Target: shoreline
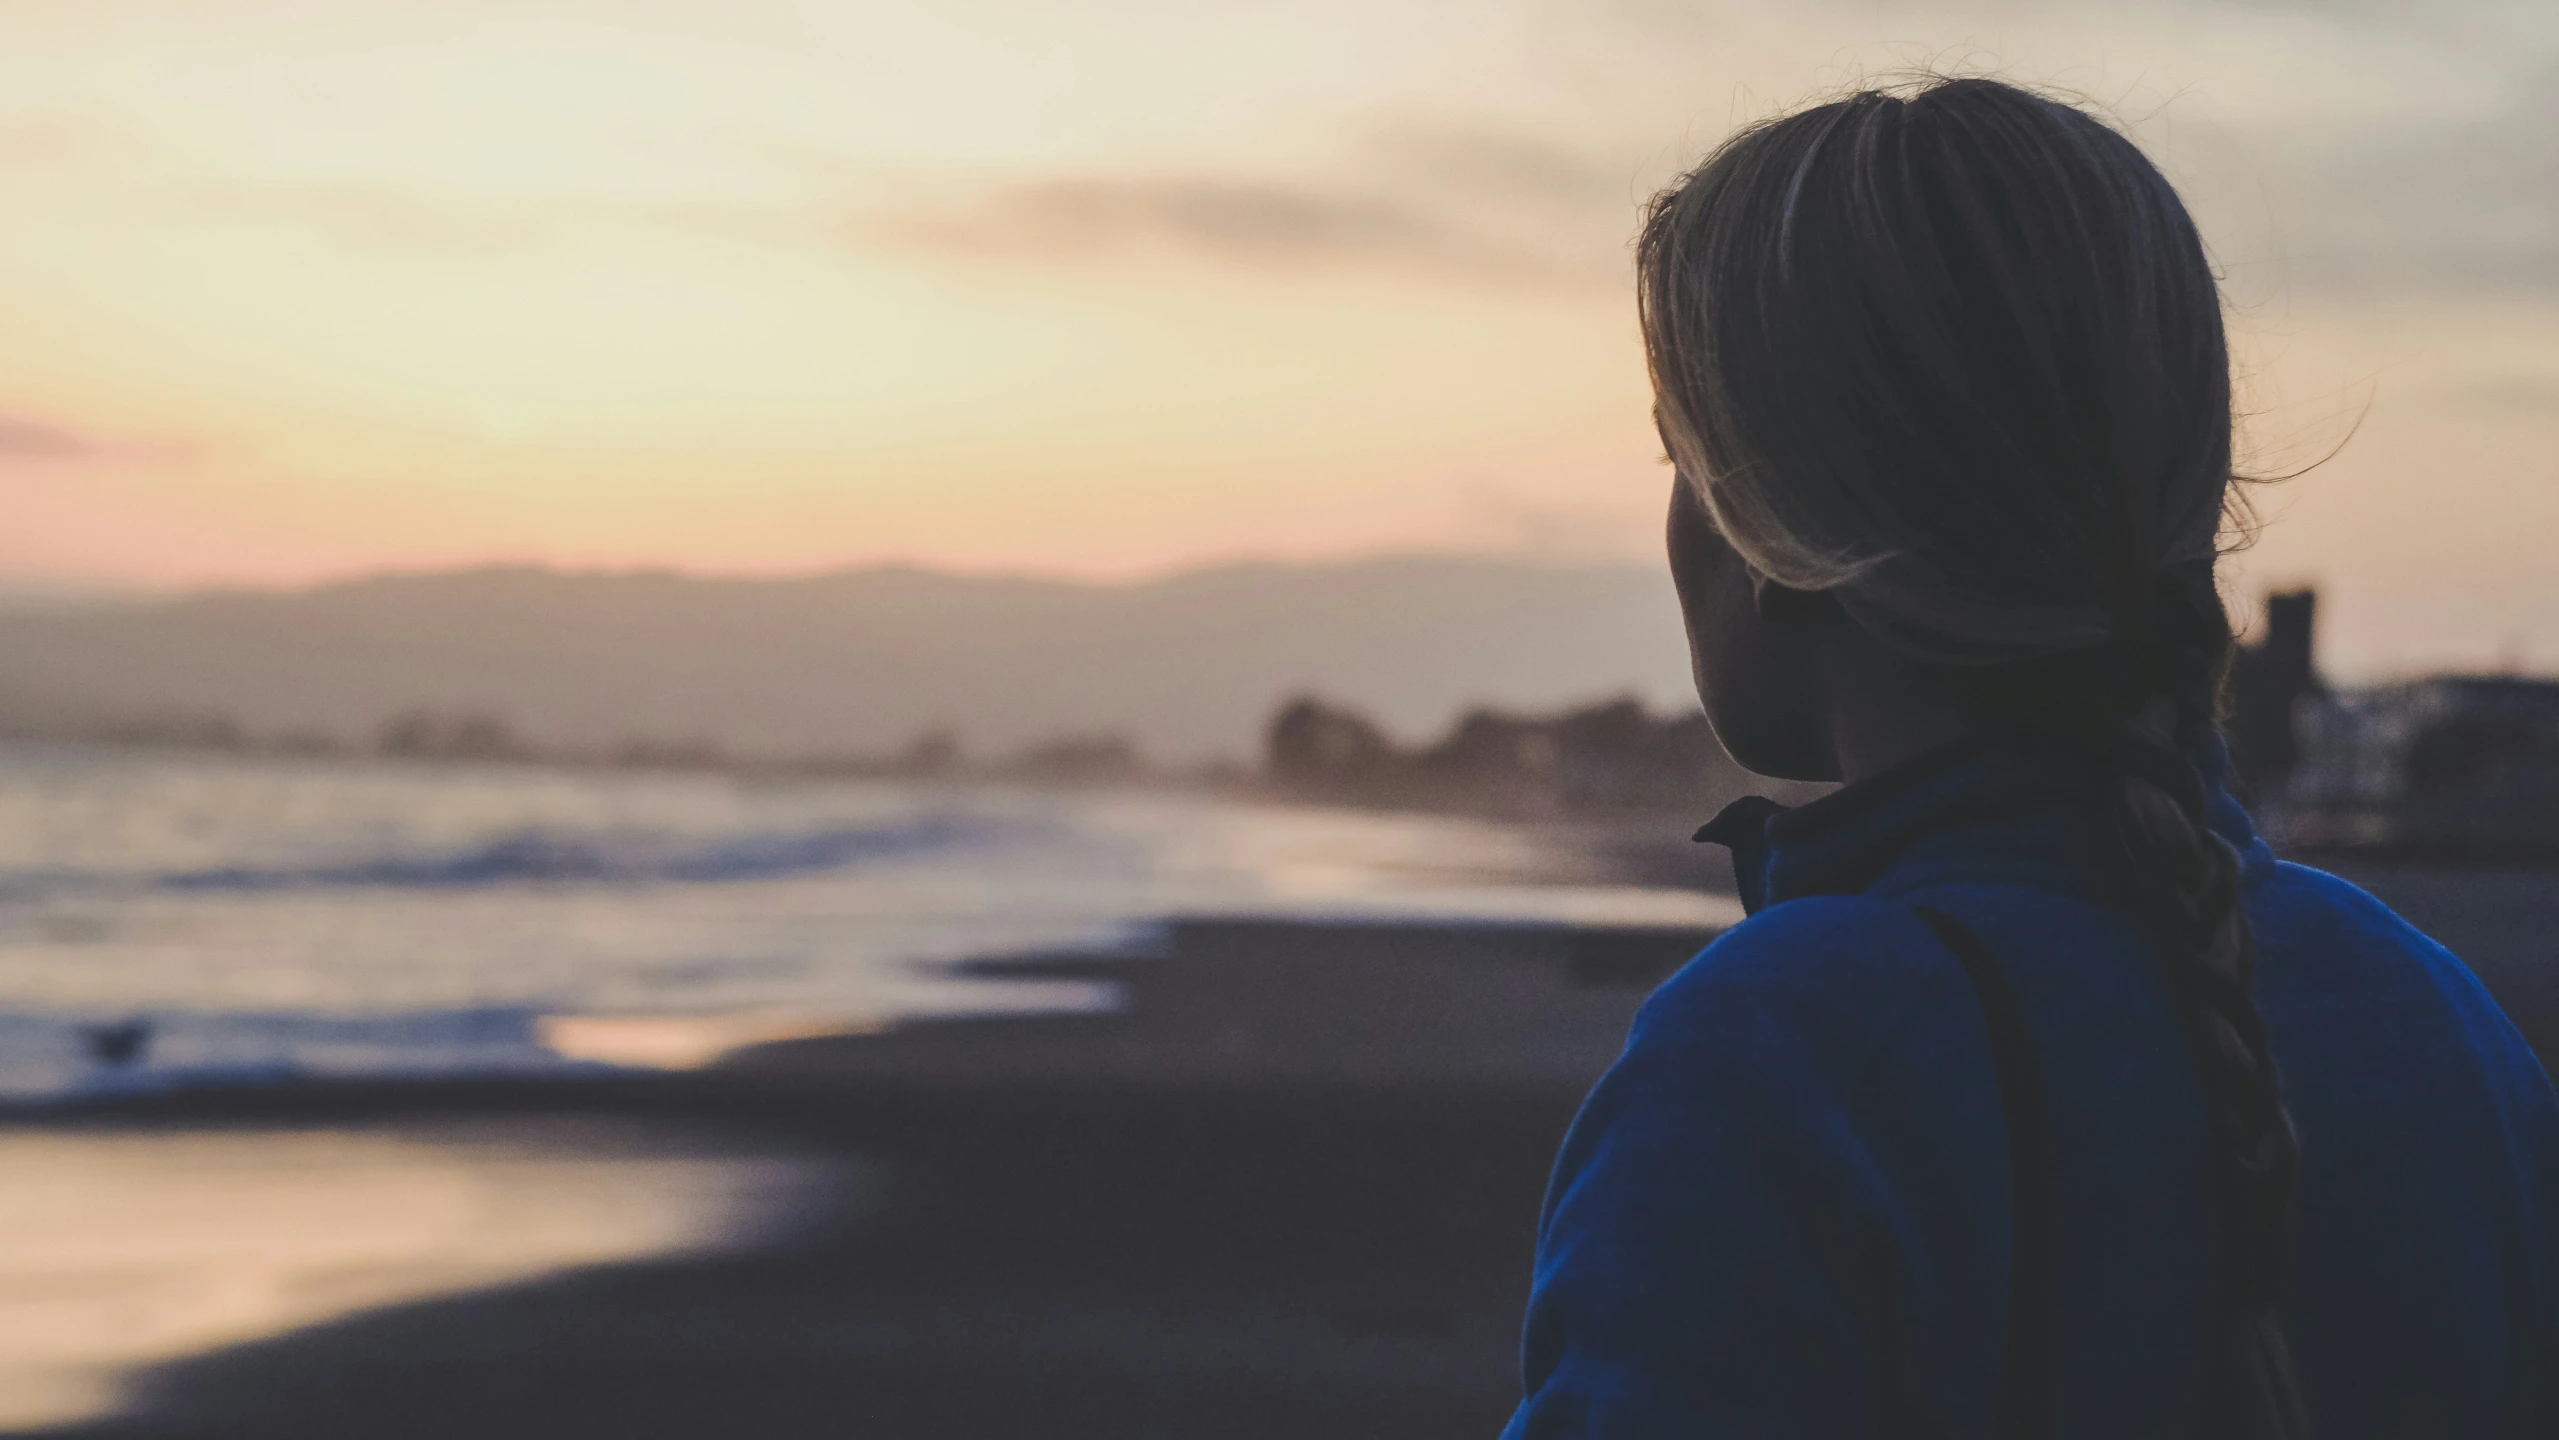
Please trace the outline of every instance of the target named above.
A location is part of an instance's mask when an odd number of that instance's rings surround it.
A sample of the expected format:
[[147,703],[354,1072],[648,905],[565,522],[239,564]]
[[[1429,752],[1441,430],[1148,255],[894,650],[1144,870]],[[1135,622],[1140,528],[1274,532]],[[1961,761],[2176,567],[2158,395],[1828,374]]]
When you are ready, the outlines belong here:
[[[1429,1440],[1496,1433],[1516,1395],[1513,1363],[1540,1198],[1563,1130],[1648,990],[1707,937],[1697,928],[1193,919],[1169,923],[1163,954],[987,960],[984,975],[1069,975],[1125,987],[1127,1005],[1106,1014],[931,1021],[880,1034],[775,1040],[690,1072],[291,1085],[104,1099],[0,1115],[0,1137],[119,1145],[142,1196],[160,1196],[172,1227],[208,1224],[177,1146],[305,1147],[350,1158],[300,1196],[383,1195],[382,1143],[521,1163],[423,1253],[443,1257],[406,1292],[122,1372],[97,1418],[7,1433],[56,1440],[484,1436],[494,1440],[666,1440],[717,1433],[1235,1437],[1389,1433]],[[2559,969],[2542,961],[2559,902],[2537,875],[2347,872],[2465,956],[2546,1057],[2559,1039]],[[470,1268],[470,1243],[533,1195],[584,1196],[585,1213],[644,1217],[665,1204],[671,1175],[796,1175],[787,1205],[759,1222],[600,1253],[563,1242],[494,1279]],[[355,1209],[312,1240],[372,1219]],[[20,1234],[26,1253],[52,1253],[43,1234]]]
[[[1136,950],[990,957],[952,965],[950,974],[983,982],[1095,986],[1138,999],[1119,1008],[1002,1010],[909,1020],[892,1026],[779,1018],[761,1026],[775,1037],[727,1047],[706,1063],[664,1068],[562,1061],[556,1069],[366,1075],[285,1073],[200,1084],[135,1085],[0,1100],[0,1127],[318,1119],[345,1123],[439,1112],[504,1115],[557,1111],[726,1117],[859,1105],[861,1091],[913,1108],[931,1095],[1024,1086],[1118,1092],[1158,1084],[1329,1090],[1391,1084],[1585,1086],[1610,1059],[1636,1002],[1715,933],[1711,926],[1575,924],[1563,921],[1239,914],[1171,916],[1150,927],[1159,939]],[[2559,1069],[2559,972],[2542,937],[2559,932],[2559,899],[2539,870],[2386,863],[2322,854],[2303,858],[2366,889],[2464,960],[2552,1069]],[[1576,843],[1598,874],[1656,886],[1696,879],[1695,851],[1637,831],[1595,830]],[[1485,1006],[1478,975],[1512,987]],[[1340,1015],[1367,1017],[1350,1032],[1330,1023]]]
[[[243,1145],[465,1131],[499,1148],[557,1149],[562,1123],[603,1129],[628,1151],[738,1165],[796,1164],[815,1176],[785,1222],[755,1236],[619,1258],[370,1306],[140,1369],[103,1417],[18,1434],[86,1440],[468,1434],[502,1440],[650,1440],[717,1433],[1272,1437],[1338,1433],[1475,1438],[1497,1430],[1513,1398],[1512,1357],[1539,1200],[1562,1131],[1652,981],[1692,952],[1697,930],[1203,921],[1172,925],[1167,955],[997,961],[993,970],[1072,970],[1127,985],[1130,1004],[1112,1015],[934,1022],[883,1035],[776,1041],[704,1070],[670,1075],[327,1086],[131,1097],[9,1118],[0,1133],[122,1139],[148,1175],[175,1135]],[[1346,993],[1376,1002],[1344,1025]]]
[[161,1117],[347,1118],[438,1110],[505,1113],[547,1109],[725,1113],[861,1103],[861,1095],[1035,1087],[1057,1092],[1182,1087],[1356,1089],[1384,1083],[1447,1088],[1585,1086],[1610,1059],[1636,1002],[1716,933],[1700,926],[1596,926],[1544,921],[1189,916],[1162,921],[1159,944],[1134,952],[1038,954],[963,962],[953,973],[992,984],[1063,982],[1106,987],[1123,997],[1112,1009],[954,1015],[880,1028],[853,1026],[742,1045],[697,1068],[562,1067],[557,1070],[372,1077],[286,1074],[241,1083],[97,1088],[0,1104],[0,1126]]

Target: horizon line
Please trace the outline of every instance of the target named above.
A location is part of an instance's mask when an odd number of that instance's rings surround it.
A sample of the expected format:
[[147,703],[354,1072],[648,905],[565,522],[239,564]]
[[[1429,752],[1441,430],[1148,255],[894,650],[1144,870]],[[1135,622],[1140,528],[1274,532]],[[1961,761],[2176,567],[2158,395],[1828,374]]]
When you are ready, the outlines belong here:
[[1260,569],[1314,571],[1400,563],[1490,564],[1553,570],[1641,569],[1660,565],[1659,560],[1606,552],[1411,546],[1308,555],[1235,551],[1124,571],[972,564],[912,557],[882,557],[811,566],[766,569],[687,565],[674,562],[591,563],[545,558],[488,557],[439,563],[389,564],[272,581],[228,579],[158,582],[43,571],[0,569],[0,609],[77,609],[92,605],[150,604],[229,596],[293,596],[377,582],[532,572],[569,579],[665,578],[708,583],[802,583],[871,573],[912,573],[957,579],[1066,585],[1094,589],[1135,589],[1206,573]]

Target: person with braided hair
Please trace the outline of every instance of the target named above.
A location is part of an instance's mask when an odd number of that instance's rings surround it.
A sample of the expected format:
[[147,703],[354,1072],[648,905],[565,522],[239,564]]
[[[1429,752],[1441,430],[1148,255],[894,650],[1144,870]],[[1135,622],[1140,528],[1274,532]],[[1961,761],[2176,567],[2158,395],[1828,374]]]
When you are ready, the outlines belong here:
[[2179,196],[2132,142],[2081,108],[2001,82],[1965,78],[1860,94],[1745,129],[1653,202],[1638,244],[1639,314],[1673,481],[1667,540],[1703,703],[1726,748],[1757,773],[1847,784],[1796,810],[1745,799],[1699,834],[1731,846],[1747,918],[1660,987],[1564,1141],[1541,1220],[1513,1440],[1650,1436],[2375,1437],[2559,1436],[2559,1102],[2532,1051],[2461,963],[2350,884],[2274,857],[2228,789],[2217,702],[2234,643],[2214,564],[2248,519],[2234,482],[2229,364],[2215,274]]

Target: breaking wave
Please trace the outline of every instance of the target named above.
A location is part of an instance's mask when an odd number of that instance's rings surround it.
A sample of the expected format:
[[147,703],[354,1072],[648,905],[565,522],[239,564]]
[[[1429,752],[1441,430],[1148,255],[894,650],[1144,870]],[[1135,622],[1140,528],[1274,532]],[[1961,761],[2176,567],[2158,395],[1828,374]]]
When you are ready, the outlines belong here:
[[448,853],[371,858],[342,864],[304,867],[236,866],[165,873],[152,878],[157,888],[189,892],[260,891],[311,888],[372,887],[436,889],[547,882],[631,885],[740,882],[838,870],[865,863],[941,851],[987,846],[1007,838],[1013,828],[977,818],[935,817],[889,825],[835,827],[795,833],[764,833],[691,840],[655,835],[583,835],[528,829]]

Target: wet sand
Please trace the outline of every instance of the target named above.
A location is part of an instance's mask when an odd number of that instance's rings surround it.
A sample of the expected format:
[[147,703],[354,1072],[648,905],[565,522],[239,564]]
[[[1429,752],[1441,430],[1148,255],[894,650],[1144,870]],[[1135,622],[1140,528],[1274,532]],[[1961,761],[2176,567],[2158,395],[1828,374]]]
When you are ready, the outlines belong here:
[[[58,1435],[551,1435],[1485,1435],[1500,1426],[1526,1227],[1556,1116],[1414,1096],[1348,1109],[1325,1102],[1151,1102],[1123,1096],[1097,1116],[1078,1104],[972,1121],[931,1117],[932,1136],[905,1136],[883,1194],[857,1185],[809,1215],[794,1234],[750,1251],[603,1266],[359,1314],[149,1371],[131,1392],[133,1412]],[[868,1131],[841,1141],[875,1157],[884,1139]],[[792,1141],[825,1138],[811,1122]]]
[[[302,1250],[380,1258],[332,1229],[379,1230],[386,1178],[420,1169],[419,1145],[459,1145],[555,1213],[592,1213],[624,1186],[623,1234],[659,1237],[672,1254],[613,1256],[611,1239],[557,1249],[552,1274],[475,1274],[467,1236],[405,1242],[411,1284],[333,1318],[127,1372],[111,1413],[30,1433],[93,1437],[545,1436],[1476,1436],[1497,1432],[1515,1388],[1511,1363],[1539,1199],[1554,1145],[1647,987],[1703,941],[1699,932],[1514,927],[1208,923],[1177,928],[1173,954],[1134,961],[1048,961],[1037,968],[1121,977],[1132,1003],[1119,1017],[957,1022],[884,1036],[777,1042],[693,1075],[579,1082],[348,1086],[138,1099],[18,1128],[18,1139],[66,1145],[123,1135],[135,1165],[167,1159],[154,1184],[202,1185],[177,1158],[208,1135],[287,1149],[346,1137],[337,1167],[305,1165]],[[683,1183],[719,1196],[718,1166],[781,1177],[748,1235],[668,1218],[655,1186],[683,1158],[714,1163]],[[566,1157],[548,1176],[488,1159],[547,1147]],[[302,1252],[267,1267],[304,1276],[333,1269]],[[539,1239],[514,1246],[518,1269],[539,1268]],[[158,1358],[140,1342],[90,1360]],[[353,1211],[325,1214],[332,1187]]]
[[[1064,962],[1130,985],[1130,1013],[1109,1021],[979,1022],[887,1036],[777,1042],[695,1075],[544,1085],[386,1086],[163,1100],[17,1127],[27,1136],[348,1134],[621,1164],[610,1183],[553,1171],[558,1215],[629,1205],[619,1233],[654,1238],[654,1254],[561,1253],[548,1273],[470,1275],[474,1246],[452,1237],[427,1247],[443,1278],[319,1322],[128,1372],[116,1413],[35,1433],[87,1437],[650,1437],[701,1436],[1064,1437],[1491,1436],[1515,1396],[1512,1360],[1538,1201],[1554,1144],[1648,985],[1694,945],[1697,935],[1456,926],[1218,925],[1180,931],[1177,954],[1143,962]],[[2559,991],[2548,960],[2559,928],[2559,885],[2548,876],[2364,870],[2354,876],[2462,949],[2547,1056],[2559,1053]],[[667,1188],[717,1196],[728,1173],[776,1176],[756,1219],[665,1221]],[[301,1221],[319,1244],[331,1223],[314,1210]]]
[[844,1157],[785,1233],[740,1251],[611,1263],[379,1309],[167,1364],[135,1377],[122,1415],[41,1433],[89,1436],[1123,1436],[1486,1435],[1498,1429],[1511,1390],[1510,1359],[1538,1188],[1571,1106],[1560,1097],[1423,1091],[1132,1093],[1097,1089],[1051,1097],[916,1108],[892,1126],[871,1115],[841,1127],[818,1111],[734,1122],[770,1148],[765,1157]]
[[841,1190],[847,1170],[814,1157],[737,1153],[707,1133],[676,1137],[627,1122],[525,1117],[500,1125],[410,1121],[370,1124],[79,1125],[0,1131],[0,1430],[89,1417],[115,1405],[118,1385],[137,1369],[425,1297],[498,1287],[562,1270],[657,1255],[735,1253],[787,1232],[818,1193]]

